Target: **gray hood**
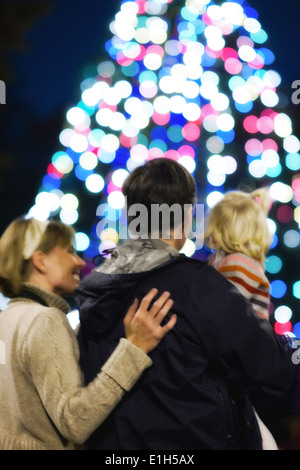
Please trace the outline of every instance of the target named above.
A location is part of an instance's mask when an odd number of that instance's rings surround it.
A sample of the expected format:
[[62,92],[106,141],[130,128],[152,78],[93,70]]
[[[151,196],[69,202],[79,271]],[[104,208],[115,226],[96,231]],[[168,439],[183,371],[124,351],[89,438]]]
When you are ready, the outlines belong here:
[[179,251],[173,247],[160,240],[132,240],[130,239],[112,251],[111,258],[106,260],[102,265],[95,269],[96,272],[100,272],[106,274],[124,274],[145,272],[153,269],[162,264],[171,260],[171,259],[180,255]]

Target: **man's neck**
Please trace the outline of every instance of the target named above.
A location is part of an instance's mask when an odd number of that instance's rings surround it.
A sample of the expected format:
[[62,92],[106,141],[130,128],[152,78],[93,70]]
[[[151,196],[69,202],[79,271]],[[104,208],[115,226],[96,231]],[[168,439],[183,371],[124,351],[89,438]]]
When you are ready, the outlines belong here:
[[171,238],[169,239],[159,239],[163,242],[171,246],[179,251],[181,250],[184,245],[185,241],[186,240],[180,239]]

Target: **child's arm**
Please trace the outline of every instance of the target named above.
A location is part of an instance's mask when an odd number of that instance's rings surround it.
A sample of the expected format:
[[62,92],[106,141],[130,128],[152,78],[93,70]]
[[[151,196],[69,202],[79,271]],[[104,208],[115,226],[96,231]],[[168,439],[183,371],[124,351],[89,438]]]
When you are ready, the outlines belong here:
[[235,253],[227,256],[219,266],[217,270],[232,283],[236,286],[243,296],[247,298],[252,304],[254,309],[261,318],[269,319],[269,315],[270,285],[259,262],[250,258],[242,253]]

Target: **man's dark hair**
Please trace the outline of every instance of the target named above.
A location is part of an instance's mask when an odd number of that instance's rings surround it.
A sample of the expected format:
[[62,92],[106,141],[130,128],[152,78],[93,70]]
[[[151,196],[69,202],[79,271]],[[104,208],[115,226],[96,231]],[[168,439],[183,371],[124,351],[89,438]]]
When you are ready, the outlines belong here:
[[[160,206],[164,204],[171,208],[175,204],[181,207],[182,216],[184,216],[184,205],[194,205],[196,201],[196,188],[193,176],[181,165],[176,161],[166,158],[158,158],[147,162],[143,165],[138,167],[128,176],[123,185],[123,193],[127,200],[127,210],[129,211],[130,207],[135,204],[141,204],[147,208],[150,221],[152,205],[158,205]],[[174,229],[174,221],[171,216],[170,227]],[[130,222],[135,218],[128,215],[128,221]]]

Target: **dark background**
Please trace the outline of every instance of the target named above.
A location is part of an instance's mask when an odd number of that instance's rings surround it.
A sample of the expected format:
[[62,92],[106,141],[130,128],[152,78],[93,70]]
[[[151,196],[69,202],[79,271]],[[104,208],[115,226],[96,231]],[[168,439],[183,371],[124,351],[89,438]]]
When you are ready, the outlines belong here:
[[[0,79],[6,82],[6,104],[0,105],[0,203],[1,207],[0,234],[12,219],[26,213],[33,204],[44,174],[54,152],[59,149],[58,136],[64,125],[66,111],[77,103],[80,97],[79,86],[90,66],[108,58],[103,44],[112,36],[108,26],[120,8],[121,0],[30,0],[0,0]],[[276,55],[276,61],[271,66],[280,73],[283,80],[281,88],[290,99],[292,92],[291,85],[294,80],[300,80],[300,34],[299,30],[300,0],[250,0],[249,2],[259,13],[259,20],[270,37],[265,45]],[[293,119],[294,134],[300,137],[300,107],[291,103],[285,112]]]

